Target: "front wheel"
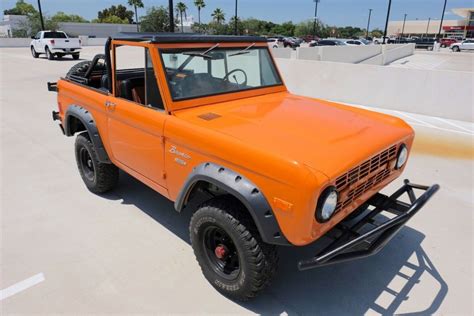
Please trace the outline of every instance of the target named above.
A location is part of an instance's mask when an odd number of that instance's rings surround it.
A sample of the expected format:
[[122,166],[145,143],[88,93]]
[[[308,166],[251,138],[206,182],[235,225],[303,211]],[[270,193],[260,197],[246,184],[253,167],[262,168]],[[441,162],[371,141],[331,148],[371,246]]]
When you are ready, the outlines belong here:
[[206,279],[222,294],[235,300],[244,301],[254,297],[269,284],[276,271],[278,263],[278,258],[276,247],[263,242],[251,218],[241,204],[233,198],[228,196],[222,196],[213,199],[202,205],[192,217],[190,225],[190,234],[192,246],[197,260]]
[[103,163],[99,161],[98,156],[92,143],[86,131],[85,132],[77,136],[75,144],[75,153],[78,170],[85,184],[90,191],[97,194],[104,193],[111,190],[117,185],[119,177],[119,172],[117,167],[113,164]]
[[48,47],[46,47],[45,50],[46,56],[48,60],[54,60],[55,56],[54,58],[54,54],[50,51]]
[[73,54],[72,57],[74,60],[78,60],[80,58],[80,54]]
[[39,57],[39,55],[35,50],[33,46],[31,46],[31,53],[33,57],[34,59],[35,57],[35,59]]
[[455,46],[451,49],[455,52],[460,52],[460,50],[459,46]]

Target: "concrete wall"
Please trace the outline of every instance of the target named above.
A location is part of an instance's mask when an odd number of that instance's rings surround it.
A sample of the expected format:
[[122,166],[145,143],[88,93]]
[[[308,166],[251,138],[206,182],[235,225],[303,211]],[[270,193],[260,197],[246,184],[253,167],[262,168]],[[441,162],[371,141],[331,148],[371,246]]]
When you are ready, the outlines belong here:
[[334,46],[320,47],[321,62],[322,61],[342,62],[347,63],[358,63],[366,59],[377,55],[381,53],[382,49],[380,45],[368,45],[366,46]]
[[[32,40],[33,39],[27,38],[0,38],[0,48],[3,47],[29,47]],[[105,43],[107,39],[105,38],[86,38],[81,36],[82,44],[84,46],[103,46]]]
[[59,30],[63,31],[72,36],[86,35],[90,36],[94,36],[98,38],[106,38],[114,35],[121,32],[136,32],[136,25],[126,24],[120,24],[98,23],[76,23],[68,22],[66,23],[59,23],[58,26]]
[[273,53],[276,58],[291,58],[301,60],[324,61],[347,63],[361,63],[377,65],[385,65],[395,60],[412,55],[415,50],[415,44],[396,44],[394,45],[378,45],[356,46],[332,46],[310,47],[303,47],[297,48],[296,52],[289,48],[281,48],[273,49]]
[[[296,94],[323,99],[410,112],[460,120],[474,122],[473,110],[474,98],[473,88],[474,82],[474,73],[470,72],[425,70],[410,69],[369,65],[300,60],[292,59],[277,59],[280,70],[290,91]],[[445,87],[455,87],[455,90],[446,91]]]
[[0,47],[29,47],[32,40],[29,38],[0,38]]

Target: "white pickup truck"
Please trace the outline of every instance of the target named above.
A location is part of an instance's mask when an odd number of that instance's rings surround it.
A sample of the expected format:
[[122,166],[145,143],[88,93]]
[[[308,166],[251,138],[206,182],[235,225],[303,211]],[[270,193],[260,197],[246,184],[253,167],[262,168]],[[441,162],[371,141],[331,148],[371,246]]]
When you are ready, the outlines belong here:
[[46,54],[46,56],[49,60],[53,60],[56,57],[61,58],[66,55],[72,55],[73,59],[77,60],[80,56],[81,44],[81,40],[77,38],[69,38],[64,32],[58,31],[39,31],[36,35],[32,37],[32,41],[30,47],[33,58],[38,58],[40,54]]

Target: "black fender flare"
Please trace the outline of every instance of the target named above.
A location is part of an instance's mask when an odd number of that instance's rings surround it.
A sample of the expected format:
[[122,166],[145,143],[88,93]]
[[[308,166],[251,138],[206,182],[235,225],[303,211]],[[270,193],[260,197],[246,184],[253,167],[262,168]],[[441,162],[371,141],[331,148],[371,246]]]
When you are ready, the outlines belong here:
[[196,166],[185,182],[175,202],[175,209],[179,212],[185,207],[187,200],[195,185],[201,181],[207,182],[215,185],[237,198],[247,209],[251,215],[264,242],[276,245],[291,245],[283,234],[275,217],[272,209],[264,195],[255,184],[243,176],[225,167],[209,162]]
[[75,131],[71,131],[70,121],[71,117],[78,119],[85,127],[90,137],[92,143],[98,155],[99,161],[103,163],[111,163],[111,162],[102,142],[99,132],[94,119],[92,115],[89,111],[82,107],[77,105],[70,105],[65,114],[64,123],[64,128],[66,136],[73,136],[75,133]]

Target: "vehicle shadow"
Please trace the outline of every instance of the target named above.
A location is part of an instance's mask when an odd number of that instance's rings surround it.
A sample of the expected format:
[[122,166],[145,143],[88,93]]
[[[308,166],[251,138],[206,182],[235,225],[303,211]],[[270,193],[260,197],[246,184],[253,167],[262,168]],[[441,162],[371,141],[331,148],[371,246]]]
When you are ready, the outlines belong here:
[[[311,314],[334,315],[362,315],[369,312],[387,315],[400,314],[399,309],[404,302],[410,303],[419,300],[419,292],[413,291],[415,287],[423,292],[423,302],[431,302],[419,310],[407,311],[406,315],[430,315],[436,313],[448,292],[447,284],[421,246],[425,236],[421,233],[409,227],[404,227],[392,241],[377,255],[367,258],[301,272],[296,267],[298,260],[310,258],[321,245],[315,244],[304,247],[280,247],[280,267],[272,285],[253,301],[244,303],[236,302],[250,311],[264,315],[271,315],[285,313],[289,315]],[[127,174],[121,172],[119,186],[113,192],[103,195],[104,199],[121,200],[123,204],[130,204],[134,205],[184,241],[190,244],[188,229],[191,211],[179,213],[174,210],[173,203]],[[435,293],[431,290],[439,288]]]
[[[56,58],[53,60],[50,61],[59,62],[65,62],[69,61],[69,62],[73,61],[78,62],[86,60],[87,59],[80,58],[76,60],[75,61],[72,57],[70,58],[65,57],[61,58]],[[39,56],[38,59],[49,61],[47,57],[43,56]]]

